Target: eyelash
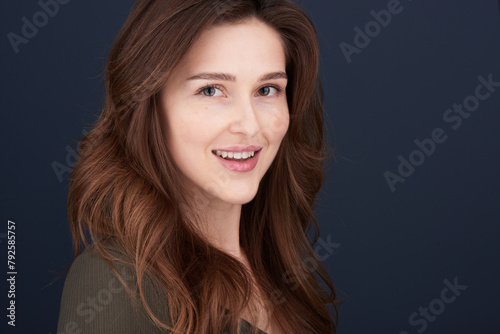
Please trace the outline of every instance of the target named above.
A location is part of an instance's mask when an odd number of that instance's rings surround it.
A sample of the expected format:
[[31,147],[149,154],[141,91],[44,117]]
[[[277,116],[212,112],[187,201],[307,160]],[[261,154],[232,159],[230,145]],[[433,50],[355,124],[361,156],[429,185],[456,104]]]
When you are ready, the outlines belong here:
[[[218,89],[223,92],[225,92],[223,90],[220,86],[216,85],[209,84],[201,88],[197,91],[196,95],[203,95],[203,91],[210,88],[214,89]],[[282,88],[276,85],[266,85],[268,86],[263,86],[258,89],[257,91],[261,90],[263,88],[272,88],[276,89],[277,93],[276,95],[280,95],[283,90]],[[209,97],[211,96],[206,96]]]

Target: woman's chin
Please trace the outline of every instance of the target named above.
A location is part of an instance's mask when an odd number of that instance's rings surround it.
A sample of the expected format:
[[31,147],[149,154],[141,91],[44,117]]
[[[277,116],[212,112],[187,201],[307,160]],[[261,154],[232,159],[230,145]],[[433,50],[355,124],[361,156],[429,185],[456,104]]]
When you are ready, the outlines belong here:
[[229,194],[220,199],[229,204],[240,205],[242,205],[248,203],[253,200],[256,194],[256,192],[250,192],[252,193],[247,193]]
[[242,205],[247,203],[253,200],[257,193],[258,186],[252,186],[238,185],[240,186],[227,187],[224,189],[220,189],[220,191],[211,195],[215,197],[224,202],[230,204],[238,205]]

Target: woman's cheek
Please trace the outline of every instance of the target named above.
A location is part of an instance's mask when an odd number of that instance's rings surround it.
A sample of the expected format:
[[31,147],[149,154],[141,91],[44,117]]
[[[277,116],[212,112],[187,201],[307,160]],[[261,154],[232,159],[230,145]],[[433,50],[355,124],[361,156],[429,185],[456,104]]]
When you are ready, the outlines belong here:
[[264,129],[267,136],[271,138],[275,138],[280,140],[286,133],[288,129],[289,123],[289,112],[287,107],[283,107],[275,110],[269,114],[268,118],[265,123],[266,125]]

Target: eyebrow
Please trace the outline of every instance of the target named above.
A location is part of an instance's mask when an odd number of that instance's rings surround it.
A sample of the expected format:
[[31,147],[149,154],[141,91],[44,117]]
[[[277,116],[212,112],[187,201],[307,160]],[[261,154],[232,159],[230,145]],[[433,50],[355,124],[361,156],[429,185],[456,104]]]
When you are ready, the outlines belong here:
[[[236,77],[234,75],[223,73],[202,73],[191,77],[186,80],[211,80],[232,81],[232,82],[236,81]],[[288,79],[287,73],[280,71],[277,72],[273,72],[262,75],[258,80],[260,82],[269,80],[280,79]]]

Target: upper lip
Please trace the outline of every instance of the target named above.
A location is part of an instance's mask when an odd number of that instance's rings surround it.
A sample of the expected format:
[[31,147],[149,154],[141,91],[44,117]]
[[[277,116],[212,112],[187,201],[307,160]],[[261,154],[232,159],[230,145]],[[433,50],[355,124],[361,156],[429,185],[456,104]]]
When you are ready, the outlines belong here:
[[213,150],[213,151],[217,151],[236,152],[253,152],[258,151],[262,149],[262,146],[257,146],[253,145],[251,146],[233,146],[222,148],[218,148]]

